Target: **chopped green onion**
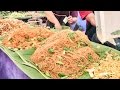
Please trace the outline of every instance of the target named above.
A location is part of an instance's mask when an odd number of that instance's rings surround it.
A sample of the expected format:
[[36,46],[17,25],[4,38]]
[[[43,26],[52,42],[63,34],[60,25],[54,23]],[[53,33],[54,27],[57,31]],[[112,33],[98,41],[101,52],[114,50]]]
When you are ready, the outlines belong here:
[[36,39],[40,42],[46,39],[47,38],[38,38]]
[[93,58],[90,53],[89,55],[88,53],[88,60],[91,62],[93,62]]
[[53,54],[54,53],[54,49],[53,48],[49,48],[48,51],[49,53]]
[[75,32],[70,32],[72,33],[68,33],[68,37],[71,39],[74,39],[75,37],[74,38]]
[[58,75],[61,79],[61,77],[65,77],[66,75],[62,73],[59,73]]

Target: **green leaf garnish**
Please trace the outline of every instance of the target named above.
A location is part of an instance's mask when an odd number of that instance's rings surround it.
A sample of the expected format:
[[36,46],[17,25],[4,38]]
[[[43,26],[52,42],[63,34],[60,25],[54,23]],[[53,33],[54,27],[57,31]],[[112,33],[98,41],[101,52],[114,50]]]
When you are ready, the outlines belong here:
[[90,53],[89,55],[88,53],[88,60],[91,62],[93,62],[93,58]]
[[79,79],[91,79],[90,74],[89,76],[89,72],[84,72],[83,75],[78,78]]
[[65,77],[66,75],[62,73],[59,73],[58,75],[61,79],[61,77]]
[[55,53],[53,48],[50,48],[49,47],[48,52],[51,54]]
[[62,49],[66,52],[70,52],[74,50],[73,49],[69,47],[65,47]]
[[40,37],[42,38],[38,38],[36,39],[40,42],[46,39],[47,38],[44,38]]
[[88,46],[86,43],[81,40],[80,39],[77,43],[77,47],[80,48],[82,46]]
[[74,39],[75,37],[74,38],[75,32],[70,32],[69,34],[68,32],[68,36],[70,39]]

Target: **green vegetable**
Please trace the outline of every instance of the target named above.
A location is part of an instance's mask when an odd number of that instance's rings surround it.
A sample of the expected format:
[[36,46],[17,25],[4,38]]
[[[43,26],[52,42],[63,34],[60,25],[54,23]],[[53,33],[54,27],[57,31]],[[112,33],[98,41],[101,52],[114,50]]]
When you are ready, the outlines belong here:
[[62,28],[63,29],[70,29],[70,27],[68,26],[63,25]]
[[112,54],[112,59],[116,60],[120,60],[120,54],[118,54],[111,50],[110,51],[109,49],[108,54]]
[[1,41],[5,38],[3,36],[0,36],[0,41]]
[[25,14],[23,13],[17,12],[13,12],[7,16],[10,18],[21,18],[25,17]]
[[65,75],[66,74],[60,73],[57,75],[62,79],[67,79],[69,77]]
[[115,30],[117,31],[110,33],[113,35],[120,35],[120,30]]
[[77,43],[77,47],[80,48],[82,46],[88,46],[86,43],[81,40],[80,39]]
[[90,74],[89,76],[89,72],[84,72],[83,75],[78,78],[79,79],[91,79]]
[[46,39],[47,38],[38,38],[36,39],[40,42]]
[[75,36],[75,32],[70,32],[69,34],[68,32],[68,37],[71,39],[75,39],[74,34]]
[[61,79],[67,79],[69,77],[67,76],[63,76],[65,77],[61,77]]
[[89,55],[88,53],[88,60],[91,62],[93,62],[93,58],[90,53]]
[[67,76],[65,74],[61,73],[60,73],[57,75],[61,78]]
[[106,54],[104,51],[100,51],[102,52],[97,52],[97,55],[102,59],[106,58],[107,55]]
[[74,50],[73,49],[69,47],[65,47],[62,49],[66,52],[70,52]]
[[51,54],[55,53],[53,48],[50,48],[49,47],[48,52]]
[[0,17],[4,18],[10,14],[11,14],[11,11],[0,11]]

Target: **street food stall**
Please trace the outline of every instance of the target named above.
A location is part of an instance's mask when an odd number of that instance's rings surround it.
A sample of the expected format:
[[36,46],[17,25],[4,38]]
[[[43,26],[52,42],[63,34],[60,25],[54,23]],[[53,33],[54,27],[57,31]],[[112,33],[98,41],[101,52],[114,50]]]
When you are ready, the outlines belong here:
[[[71,28],[64,29],[60,31],[56,29],[47,28],[40,24],[41,25],[35,25],[31,24],[33,18],[36,22],[36,17],[28,19],[29,23],[24,22],[20,20],[11,18],[1,19],[0,20],[0,31],[1,29],[0,36],[0,79],[108,79],[115,78],[119,79],[120,77],[120,51],[108,46],[102,45],[103,44],[107,41],[113,44],[113,45],[117,45],[119,44],[114,41],[114,38],[118,38],[119,41],[119,37],[118,32],[116,35],[116,30],[119,31],[119,17],[120,12],[108,11],[110,12],[104,11],[106,12],[100,11],[95,11],[96,20],[97,24],[97,34],[98,38],[102,44],[94,43],[96,42],[91,42],[88,38],[83,32],[79,31],[73,31],[69,29]],[[118,16],[114,17],[113,18],[114,14]],[[41,24],[41,19],[40,22]]]

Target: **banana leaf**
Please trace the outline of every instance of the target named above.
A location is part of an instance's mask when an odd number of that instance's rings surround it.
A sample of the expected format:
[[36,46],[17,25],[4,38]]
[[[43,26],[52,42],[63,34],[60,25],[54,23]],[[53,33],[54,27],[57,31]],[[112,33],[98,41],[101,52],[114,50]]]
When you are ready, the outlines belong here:
[[38,72],[36,69],[32,68],[31,67],[24,64],[24,62],[17,53],[3,46],[0,46],[0,49],[7,54],[9,58],[13,61],[16,66],[20,69],[27,75],[29,76],[27,77],[30,77],[32,79],[44,79],[44,77],[39,73]]
[[[30,56],[34,53],[35,49],[31,49],[27,50],[20,50],[15,52],[21,57],[24,62],[29,63],[28,66],[32,67],[30,68],[35,68],[38,72],[36,73],[41,73],[41,76],[42,74],[44,78],[49,79],[49,77],[48,77],[43,73],[39,70],[37,69],[39,68],[35,67],[35,65],[30,62]],[[85,73],[78,79],[90,79],[89,73]],[[30,63],[31,63],[31,64],[30,65]]]
[[82,76],[77,79],[91,79],[90,74],[89,76],[89,72],[84,72]]
[[120,30],[117,30],[111,33],[113,35],[120,35]]
[[95,50],[96,53],[101,53],[105,54],[106,52],[111,51],[111,50],[119,55],[120,55],[120,51],[117,50],[113,48],[106,46],[93,42],[91,42],[92,45],[94,50]]
[[[55,32],[59,32],[60,30],[54,28],[50,28],[51,31]],[[64,26],[63,24],[62,29],[62,30],[69,29],[71,28],[68,26]]]
[[[13,51],[3,46],[0,46],[1,50],[3,50],[3,52],[5,52],[18,67],[19,68],[27,75],[32,79],[49,79],[49,77],[47,77],[44,73],[39,70],[38,69],[35,64],[30,61],[30,56],[34,53],[35,49],[33,48],[27,50],[23,50]],[[116,53],[120,55],[120,51],[118,51],[112,48],[99,44],[92,42],[91,42],[96,53],[100,53],[100,56],[104,56],[107,51],[111,50]],[[77,79],[91,79],[90,75],[88,74],[90,73],[85,72],[82,76]]]
[[[30,56],[34,53],[35,49],[33,48],[26,50],[21,50],[15,51],[21,58],[23,61],[24,62],[23,65],[25,65],[31,68],[32,69],[34,69],[38,72],[35,72],[40,74],[42,75],[38,78],[42,78],[45,79],[43,78],[49,79],[49,77],[48,77],[36,67],[36,65],[30,61]],[[30,78],[32,78],[31,76]]]
[[[92,42],[91,42],[96,53],[99,53],[101,57],[104,57],[105,53],[108,51],[112,50],[117,53],[120,54],[120,52],[112,48],[99,44]],[[22,60],[29,62],[30,62],[30,56],[34,53],[34,49],[30,49],[28,50],[20,50],[15,52],[22,58]],[[85,72],[83,75],[78,78],[79,79],[91,79],[90,75],[88,74],[90,73]],[[39,72],[37,73],[41,73],[45,78],[49,78],[45,75],[40,71],[36,68],[35,69]],[[33,67],[31,65],[31,68],[33,68],[36,66],[34,64]]]

